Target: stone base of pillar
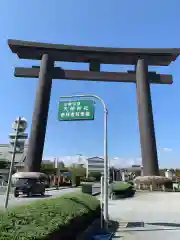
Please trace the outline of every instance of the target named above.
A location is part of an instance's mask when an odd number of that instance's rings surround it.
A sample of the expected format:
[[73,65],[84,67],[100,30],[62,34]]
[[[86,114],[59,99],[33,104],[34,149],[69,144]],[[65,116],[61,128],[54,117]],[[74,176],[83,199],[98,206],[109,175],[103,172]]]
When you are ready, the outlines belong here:
[[139,176],[134,179],[134,183],[137,190],[141,190],[158,191],[173,191],[173,185],[172,180],[169,179],[163,176]]

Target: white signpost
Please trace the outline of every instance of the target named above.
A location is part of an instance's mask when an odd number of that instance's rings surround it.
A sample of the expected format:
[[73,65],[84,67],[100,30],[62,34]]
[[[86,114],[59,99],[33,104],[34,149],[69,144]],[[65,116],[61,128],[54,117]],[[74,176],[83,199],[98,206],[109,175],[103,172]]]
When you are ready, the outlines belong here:
[[[60,121],[84,120],[94,120],[94,111],[93,104],[91,100],[80,100],[78,101],[60,102],[59,107],[59,111],[58,116]],[[107,127],[107,119],[108,113],[107,108],[103,100],[99,97],[95,95],[73,95],[71,96],[61,96],[60,99],[85,98],[93,98],[99,100],[103,106],[104,110],[104,182],[103,186],[104,192],[103,190],[104,202],[104,208],[103,206],[104,212],[104,217],[105,227],[108,228],[108,196],[108,187],[109,183],[108,178],[108,148]],[[69,115],[70,110],[66,111],[65,104],[67,104],[67,106],[77,106]],[[82,108],[83,110],[88,112],[88,115],[83,113],[84,114],[81,114]],[[79,106],[83,107],[80,109],[76,108]],[[84,109],[85,106],[88,109]],[[80,115],[79,113],[80,110]]]

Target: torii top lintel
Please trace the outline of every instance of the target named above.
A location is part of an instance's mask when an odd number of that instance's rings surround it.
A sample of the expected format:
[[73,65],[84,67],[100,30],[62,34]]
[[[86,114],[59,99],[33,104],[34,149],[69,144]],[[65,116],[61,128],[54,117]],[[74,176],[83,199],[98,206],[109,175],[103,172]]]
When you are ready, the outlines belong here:
[[26,59],[40,60],[43,54],[49,54],[53,56],[55,61],[72,62],[81,62],[88,63],[92,61],[96,61],[103,64],[111,64],[136,65],[138,58],[146,58],[149,65],[160,66],[168,66],[171,62],[176,60],[176,59],[180,54],[180,48],[116,48],[94,47],[78,46],[58,44],[52,44],[33,42],[9,39],[8,44],[13,53],[17,54],[19,58]]

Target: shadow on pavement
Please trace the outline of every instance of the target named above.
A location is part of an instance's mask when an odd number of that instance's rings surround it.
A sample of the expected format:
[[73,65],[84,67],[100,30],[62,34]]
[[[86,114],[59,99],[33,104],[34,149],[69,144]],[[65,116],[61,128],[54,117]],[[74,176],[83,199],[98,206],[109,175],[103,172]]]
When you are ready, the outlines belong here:
[[156,228],[154,229],[135,229],[123,230],[125,229],[119,231],[122,232],[146,232],[161,231],[180,231],[180,229],[178,228],[170,228],[166,229],[162,228]]
[[[108,231],[112,233],[112,237],[113,239],[117,237],[115,236],[114,236],[117,231],[117,230],[119,227],[119,222],[118,221],[110,220],[109,223],[109,227]],[[120,238],[119,235],[118,238]]]
[[145,223],[143,222],[128,222],[126,228],[131,228],[140,227],[144,227]]
[[146,223],[149,225],[164,226],[167,227],[180,227],[180,223],[168,223],[158,222],[156,223]]
[[[133,231],[131,232],[136,231],[163,231],[176,230],[180,230],[180,223],[172,223],[156,222],[153,223],[149,222],[145,222],[141,221],[143,222],[128,222],[125,228],[121,229],[122,232]],[[151,227],[149,226],[166,227],[164,228],[159,228],[149,229],[145,227]],[[136,229],[136,228],[140,228],[141,229]],[[130,228],[132,229],[127,229]]]
[[53,188],[46,188],[47,193],[49,191],[61,190],[73,188],[71,187],[58,187],[60,188],[55,187]]
[[109,227],[110,231],[114,232],[118,229],[119,225],[119,222],[118,221],[110,220],[109,223]]
[[[99,228],[99,230],[92,233],[93,234],[89,236],[88,240],[102,240],[100,239],[109,240],[117,237],[114,236],[114,235],[117,230],[119,226],[119,223],[116,221],[111,221],[113,220],[109,221],[109,227],[107,232],[105,229],[100,229],[100,225]],[[119,239],[119,236],[118,237]]]

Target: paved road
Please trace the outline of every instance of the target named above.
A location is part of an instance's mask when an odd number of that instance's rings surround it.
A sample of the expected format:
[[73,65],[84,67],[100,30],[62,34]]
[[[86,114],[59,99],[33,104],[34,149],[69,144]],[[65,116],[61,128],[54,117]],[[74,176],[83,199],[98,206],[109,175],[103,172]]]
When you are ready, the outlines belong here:
[[[9,201],[9,202],[8,206],[11,207],[13,206],[25,204],[30,202],[46,198],[47,199],[53,198],[59,196],[76,191],[80,191],[80,189],[78,188],[67,188],[59,190],[54,190],[46,191],[46,195],[42,197],[43,196],[36,196],[29,198],[25,196],[23,196],[16,198],[12,195],[14,194],[10,194]],[[5,196],[6,195],[0,195],[0,208],[4,208]]]
[[163,192],[143,193],[137,193],[137,194],[134,198],[118,200],[109,200],[109,212],[110,218],[119,221],[120,226],[114,239],[137,240],[147,240],[158,239],[169,240],[180,239],[180,193],[167,193]]
[[[79,191],[82,189],[78,188],[63,188],[59,190],[51,190],[46,191],[46,195],[42,197],[43,196],[36,196],[29,198],[25,196],[17,197],[19,198],[14,198],[13,194],[10,194],[9,201],[9,207],[17,205],[25,204],[33,201],[38,200],[45,198],[48,199],[63,195],[64,194],[70,193],[75,191]],[[1,195],[0,196],[0,208],[4,208],[5,198],[5,194]],[[94,184],[93,189],[93,193],[100,191],[100,184]]]

